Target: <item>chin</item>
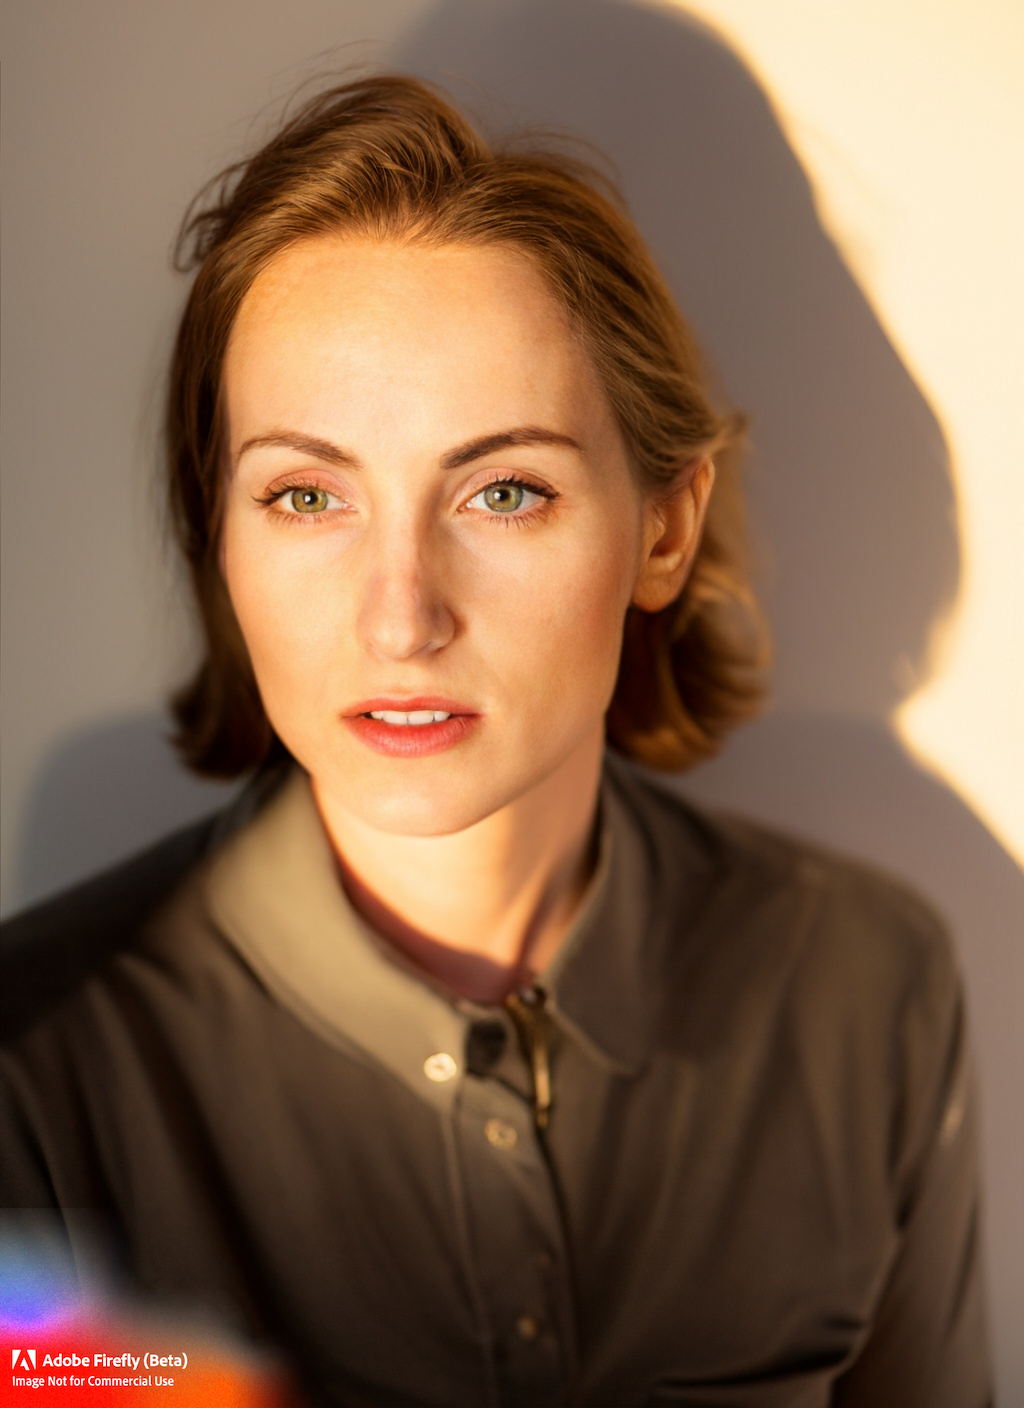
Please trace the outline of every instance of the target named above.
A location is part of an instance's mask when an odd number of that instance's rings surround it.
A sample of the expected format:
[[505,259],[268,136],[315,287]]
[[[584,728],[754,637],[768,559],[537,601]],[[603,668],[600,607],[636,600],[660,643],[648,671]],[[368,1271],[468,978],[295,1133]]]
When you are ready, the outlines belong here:
[[451,757],[399,762],[347,755],[334,758],[325,768],[323,747],[306,750],[309,758],[295,754],[315,781],[318,790],[364,825],[387,834],[415,837],[446,836],[466,830],[511,803],[535,781],[532,776],[506,780],[481,771],[478,760],[475,766],[454,766]]
[[358,816],[364,824],[389,834],[421,837],[444,836],[464,831],[483,821],[509,803],[514,798],[490,789],[484,794],[478,791],[461,795],[441,784],[433,788],[419,786],[355,789],[350,787],[342,795],[347,808]]

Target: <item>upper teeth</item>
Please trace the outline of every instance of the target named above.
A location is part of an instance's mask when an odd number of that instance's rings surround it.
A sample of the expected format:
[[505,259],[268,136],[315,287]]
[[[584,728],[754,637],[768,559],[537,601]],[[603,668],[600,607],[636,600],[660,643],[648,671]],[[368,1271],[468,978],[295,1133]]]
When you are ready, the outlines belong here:
[[445,720],[452,716],[448,713],[441,711],[424,710],[409,712],[386,711],[371,711],[370,716],[374,718],[392,725],[410,726],[421,726]]

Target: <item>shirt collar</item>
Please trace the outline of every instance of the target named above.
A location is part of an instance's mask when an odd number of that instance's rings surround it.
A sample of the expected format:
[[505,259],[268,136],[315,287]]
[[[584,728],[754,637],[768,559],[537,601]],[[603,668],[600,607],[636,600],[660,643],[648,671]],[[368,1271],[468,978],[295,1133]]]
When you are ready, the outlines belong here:
[[[449,1105],[463,1066],[469,1024],[481,1009],[452,1000],[411,969],[355,913],[340,882],[332,849],[317,810],[308,776],[296,767],[269,801],[217,852],[205,881],[205,899],[215,923],[277,999],[326,1041],[374,1059],[418,1094],[443,1108]],[[654,1031],[654,1007],[662,996],[663,980],[658,959],[673,891],[687,875],[686,856],[667,856],[658,826],[650,824],[651,793],[624,764],[608,756],[600,793],[598,865],[575,922],[552,963],[539,978],[555,1021],[596,1060],[623,1074],[639,1070],[647,1058]]]

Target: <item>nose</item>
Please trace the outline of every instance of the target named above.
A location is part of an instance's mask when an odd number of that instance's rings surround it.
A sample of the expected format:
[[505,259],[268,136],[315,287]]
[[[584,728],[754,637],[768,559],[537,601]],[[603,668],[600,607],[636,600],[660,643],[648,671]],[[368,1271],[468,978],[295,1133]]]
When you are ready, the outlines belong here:
[[442,650],[452,639],[456,629],[456,619],[446,592],[444,565],[439,558],[439,545],[409,523],[396,531],[376,533],[367,545],[368,567],[362,589],[357,628],[362,645],[372,655],[382,660],[401,661]]

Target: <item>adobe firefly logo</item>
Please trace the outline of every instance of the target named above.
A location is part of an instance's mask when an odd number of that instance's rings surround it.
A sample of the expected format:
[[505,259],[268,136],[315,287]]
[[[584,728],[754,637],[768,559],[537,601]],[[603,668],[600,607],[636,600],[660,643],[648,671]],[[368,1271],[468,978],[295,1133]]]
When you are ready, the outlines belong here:
[[36,1349],[30,1349],[26,1350],[12,1349],[12,1369],[21,1369],[34,1371],[36,1367]]

